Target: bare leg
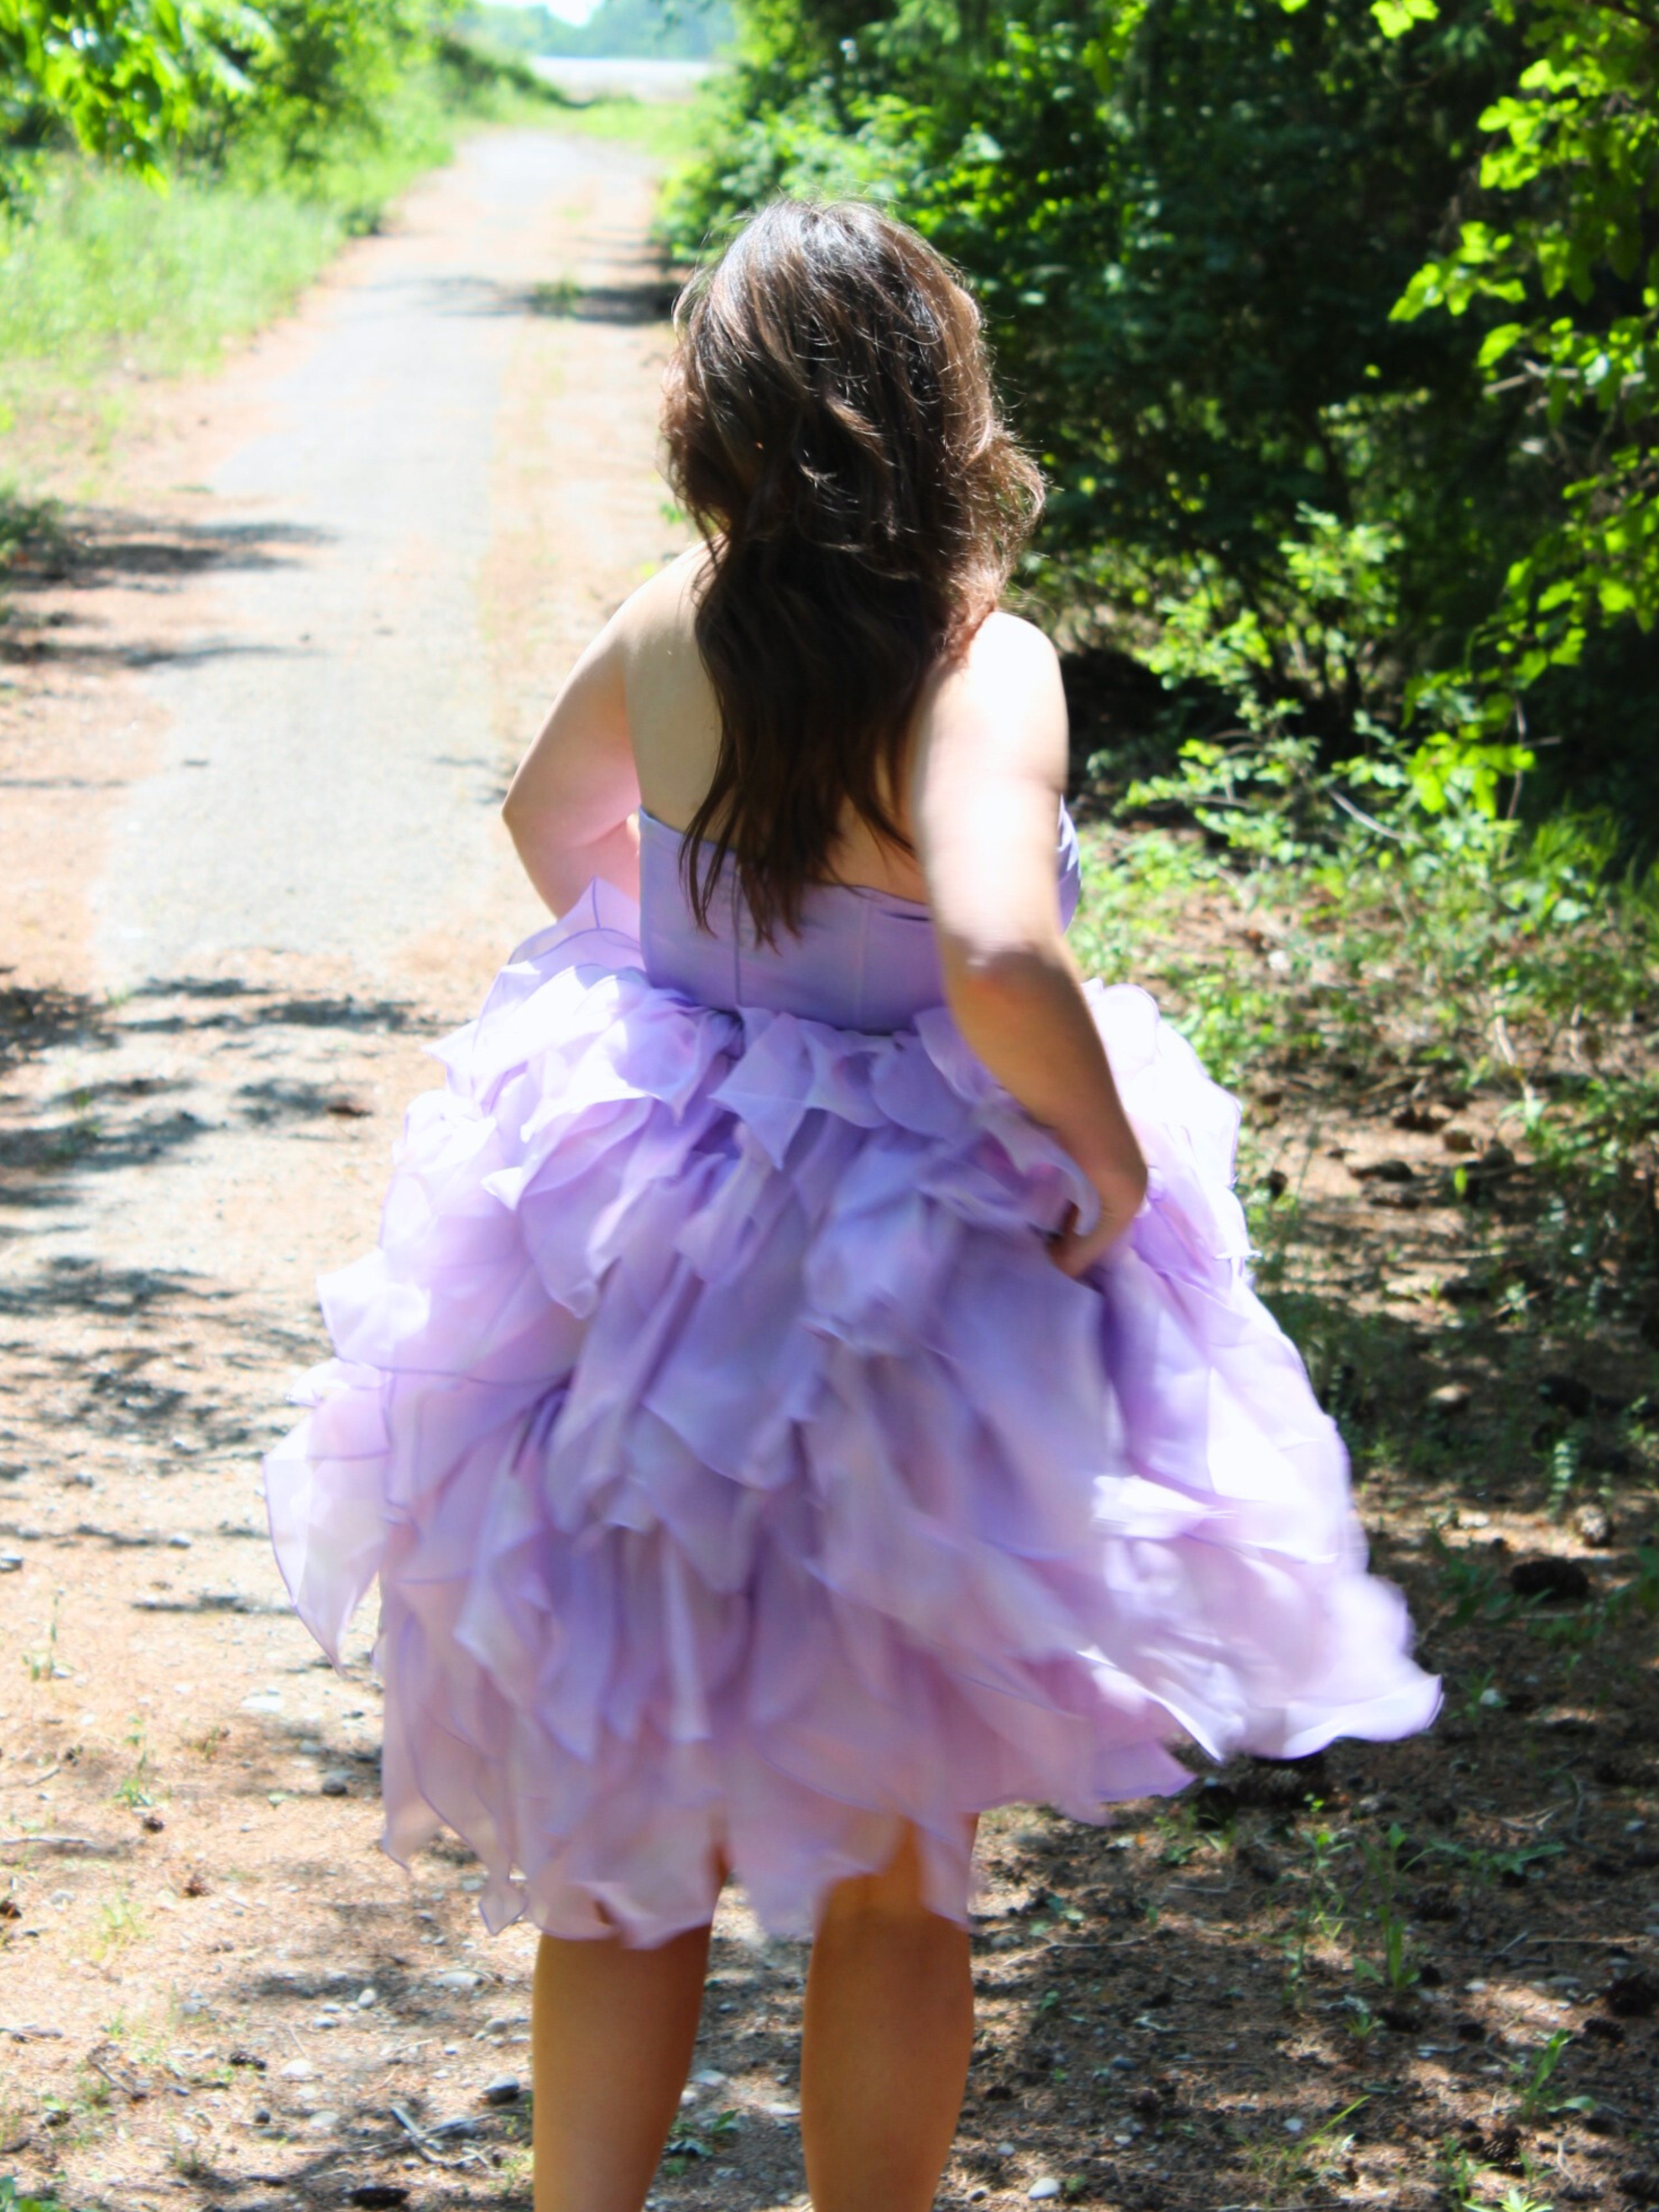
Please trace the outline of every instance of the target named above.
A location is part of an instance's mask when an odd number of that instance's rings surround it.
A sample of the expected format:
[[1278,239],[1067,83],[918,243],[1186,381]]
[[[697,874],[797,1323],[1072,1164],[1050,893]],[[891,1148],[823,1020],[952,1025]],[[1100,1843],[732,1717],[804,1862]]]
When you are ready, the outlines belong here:
[[534,2112],[534,2212],[639,2212],[677,2114],[695,2045],[709,1939],[707,1927],[691,1930],[655,1949],[629,1949],[615,1940],[568,1941],[543,1937],[538,1953],[533,1995]]
[[974,2008],[967,1930],[927,1911],[921,1901],[919,1857],[914,1830],[907,1829],[902,1847],[885,1873],[842,1882],[832,1891],[814,1941],[806,1995],[802,2066],[802,2129],[809,2186],[815,2212],[928,2212],[956,2130],[971,2050]]

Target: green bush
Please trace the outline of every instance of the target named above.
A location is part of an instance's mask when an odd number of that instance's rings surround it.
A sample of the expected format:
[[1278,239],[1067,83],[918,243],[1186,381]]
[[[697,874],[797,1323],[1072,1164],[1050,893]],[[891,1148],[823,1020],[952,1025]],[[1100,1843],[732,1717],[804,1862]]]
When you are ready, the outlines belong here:
[[[1659,673],[1650,633],[1655,550],[1648,326],[1654,299],[1652,22],[1601,0],[745,0],[741,60],[668,213],[669,240],[685,257],[772,191],[861,191],[892,205],[961,264],[985,306],[1000,370],[1052,488],[1048,515],[1024,580],[1061,635],[1155,655],[1172,621],[1233,640],[1261,712],[1294,708],[1327,764],[1352,755],[1373,725],[1534,744],[1529,805],[1562,798],[1659,799]],[[1187,730],[1214,735],[1234,707],[1194,678],[1181,696]]]

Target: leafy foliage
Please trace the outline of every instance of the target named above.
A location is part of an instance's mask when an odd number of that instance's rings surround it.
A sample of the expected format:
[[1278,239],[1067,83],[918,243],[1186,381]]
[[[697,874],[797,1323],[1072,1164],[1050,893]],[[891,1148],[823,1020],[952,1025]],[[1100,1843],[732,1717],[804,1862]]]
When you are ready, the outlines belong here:
[[1479,118],[1492,137],[1479,168],[1480,208],[1460,222],[1451,244],[1419,269],[1394,311],[1397,321],[1466,317],[1483,330],[1477,361],[1491,404],[1522,398],[1523,441],[1545,464],[1553,497],[1508,572],[1501,595],[1454,676],[1474,687],[1484,726],[1499,725],[1551,671],[1580,665],[1596,631],[1631,626],[1650,634],[1659,618],[1659,14],[1622,0],[1494,0],[1493,14],[1522,25],[1531,56],[1515,85]]
[[64,132],[85,149],[155,175],[159,161],[188,121],[194,103],[190,52],[198,25],[168,0],[0,0],[0,137],[10,156],[0,159],[0,187],[15,198],[21,183],[18,149],[32,149]]
[[436,12],[425,0],[263,0],[258,7],[236,0],[0,0],[0,202],[23,205],[40,175],[40,155],[67,143],[161,182],[170,161],[183,155],[222,167],[234,150],[247,171],[273,176],[314,168],[337,159],[343,145],[378,139],[400,76],[429,55]]
[[[1257,714],[1294,718],[1330,763],[1387,726],[1543,749],[1528,793],[1547,804],[1589,772],[1623,802],[1653,782],[1653,677],[1646,635],[1656,572],[1649,421],[1654,107],[1646,5],[1562,0],[744,0],[744,50],[702,160],[679,183],[667,229],[684,255],[772,191],[858,191],[890,203],[957,260],[984,303],[1001,373],[1052,487],[1047,521],[1025,582],[1069,638],[1105,637],[1156,664],[1169,628],[1226,641]],[[1171,721],[1213,735],[1237,705],[1189,665]]]

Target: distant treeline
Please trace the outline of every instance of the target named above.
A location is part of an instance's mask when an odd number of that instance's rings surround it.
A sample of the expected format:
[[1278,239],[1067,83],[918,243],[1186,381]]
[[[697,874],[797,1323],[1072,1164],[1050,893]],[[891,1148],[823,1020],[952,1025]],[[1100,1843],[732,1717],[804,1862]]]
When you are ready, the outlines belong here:
[[601,0],[591,17],[580,25],[563,21],[545,6],[515,8],[483,2],[463,9],[458,27],[504,49],[530,56],[703,59],[731,46],[736,27],[726,0]]

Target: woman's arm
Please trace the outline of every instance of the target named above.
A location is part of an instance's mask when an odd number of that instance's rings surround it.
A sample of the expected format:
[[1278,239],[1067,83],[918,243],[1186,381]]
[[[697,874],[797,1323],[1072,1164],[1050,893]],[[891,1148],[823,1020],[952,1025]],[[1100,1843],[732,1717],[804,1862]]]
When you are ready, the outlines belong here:
[[639,895],[639,830],[633,811],[641,799],[629,726],[624,671],[624,621],[615,617],[579,659],[556,700],[546,722],[515,773],[501,811],[523,866],[538,894],[555,914],[562,913],[596,875],[613,884],[636,900]]
[[936,679],[925,702],[918,733],[912,811],[937,934],[948,1002],[965,1040],[996,1079],[1071,1153],[1100,1197],[1100,1221],[1082,1235],[1072,1221],[1057,1241],[1054,1256],[1066,1273],[1079,1274],[1132,1221],[1146,1194],[1146,1173],[1059,921],[1054,871],[1058,811],[1068,757],[1066,714],[1055,653],[1039,631],[1009,617],[992,617],[961,660]]

